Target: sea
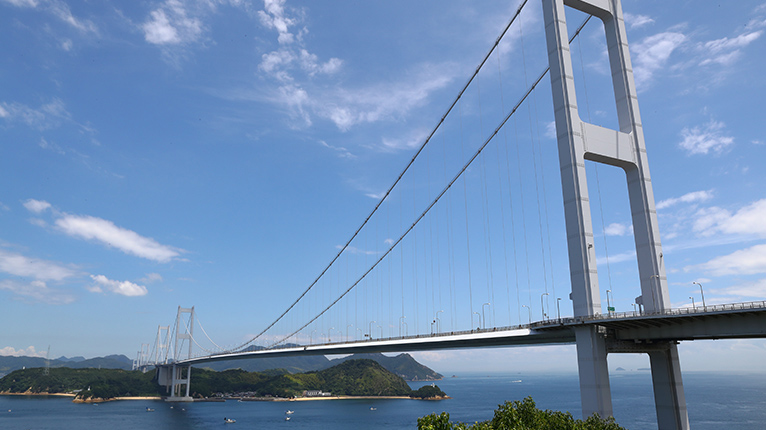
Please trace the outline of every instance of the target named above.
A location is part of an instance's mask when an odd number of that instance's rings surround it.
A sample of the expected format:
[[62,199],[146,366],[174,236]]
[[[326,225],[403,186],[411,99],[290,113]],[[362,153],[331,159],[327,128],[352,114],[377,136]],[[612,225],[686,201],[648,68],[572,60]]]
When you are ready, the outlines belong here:
[[[0,429],[105,429],[112,430],[135,429],[354,429],[417,429],[417,418],[433,413],[448,412],[452,421],[471,423],[490,419],[498,405],[507,400],[520,400],[530,395],[539,408],[569,411],[577,418],[581,418],[578,378],[576,374],[540,373],[515,373],[499,375],[459,374],[434,383],[453,398],[437,401],[394,399],[364,400],[327,400],[284,402],[219,402],[169,403],[153,400],[130,400],[91,404],[74,404],[70,398],[34,396],[0,396]],[[684,372],[683,377],[691,428],[695,430],[745,429],[760,430],[766,428],[766,373]],[[657,429],[650,374],[646,371],[612,372],[610,377],[615,417],[619,425],[632,430]],[[411,388],[416,389],[431,382],[411,382]],[[233,419],[235,423],[226,423],[225,418]]]

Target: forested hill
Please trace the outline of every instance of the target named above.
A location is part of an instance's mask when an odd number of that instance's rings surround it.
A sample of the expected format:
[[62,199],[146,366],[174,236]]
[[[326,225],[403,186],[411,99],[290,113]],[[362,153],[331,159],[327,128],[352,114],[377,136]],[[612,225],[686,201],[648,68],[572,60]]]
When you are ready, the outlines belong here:
[[248,371],[262,372],[273,369],[284,369],[292,373],[298,373],[326,369],[348,360],[355,359],[370,359],[380,364],[389,371],[409,381],[425,381],[442,379],[442,375],[419,363],[411,356],[405,353],[392,357],[386,356],[380,353],[373,353],[369,354],[356,354],[339,359],[329,360],[323,356],[288,357],[272,358],[259,358],[240,360],[230,360],[203,364],[202,367],[220,371],[237,368]]
[[367,354],[354,354],[347,357],[331,360],[327,366],[334,366],[341,362],[354,359],[370,359],[378,363],[391,372],[409,381],[430,381],[443,379],[442,375],[423,365],[416,361],[411,355],[404,353],[392,357],[386,356],[380,353],[371,353]]
[[[303,396],[304,392],[317,390],[334,395],[365,396],[396,396],[433,397],[434,393],[425,395],[421,392],[413,392],[402,378],[390,372],[378,363],[368,359],[349,360],[327,369],[297,374],[273,372],[261,373],[244,371],[239,369],[220,372],[203,369],[193,370],[191,387],[195,397],[210,397],[218,393],[267,397],[286,397]],[[127,396],[159,395],[165,391],[153,380],[154,372],[129,371],[114,369],[84,369],[52,368],[46,376],[44,367],[14,371],[0,380],[0,393],[24,393],[28,394],[51,393],[79,393],[77,397],[106,399]]]

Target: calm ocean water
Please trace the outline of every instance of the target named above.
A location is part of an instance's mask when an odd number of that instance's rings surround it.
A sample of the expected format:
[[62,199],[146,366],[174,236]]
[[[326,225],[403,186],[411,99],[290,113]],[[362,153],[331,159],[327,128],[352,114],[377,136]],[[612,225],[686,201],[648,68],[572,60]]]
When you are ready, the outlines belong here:
[[[578,418],[580,408],[577,376],[573,374],[554,375],[520,373],[498,376],[459,375],[436,383],[453,398],[441,401],[387,400],[356,400],[289,402],[244,402],[169,404],[158,401],[126,401],[105,403],[97,405],[75,404],[66,398],[0,396],[0,429],[107,429],[112,430],[135,429],[213,429],[217,428],[292,429],[390,429],[415,428],[418,417],[434,412],[448,412],[453,420],[468,422],[490,419],[497,405],[508,399],[513,401],[531,395],[540,408],[570,411]],[[685,372],[684,381],[691,425],[693,430],[732,429],[766,429],[766,374]],[[656,429],[650,372],[630,372],[614,372],[611,377],[615,414],[618,423],[631,430]],[[284,421],[287,408],[294,411],[290,421]],[[224,424],[224,417],[235,418],[236,424]],[[412,388],[419,388],[424,383],[411,383]],[[155,412],[146,412],[147,407],[154,408]]]

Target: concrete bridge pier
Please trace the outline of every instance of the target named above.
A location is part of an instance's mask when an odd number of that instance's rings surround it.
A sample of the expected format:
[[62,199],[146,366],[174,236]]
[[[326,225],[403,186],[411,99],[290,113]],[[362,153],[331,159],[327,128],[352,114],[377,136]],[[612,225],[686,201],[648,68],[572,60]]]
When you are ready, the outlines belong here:
[[165,400],[168,402],[190,402],[194,400],[190,395],[190,383],[191,365],[179,365],[172,364],[157,366],[157,376],[159,385],[166,387],[166,391],[169,395]]
[[689,429],[688,415],[683,387],[678,351],[676,343],[670,341],[665,348],[649,352],[656,410],[659,430],[672,429]]

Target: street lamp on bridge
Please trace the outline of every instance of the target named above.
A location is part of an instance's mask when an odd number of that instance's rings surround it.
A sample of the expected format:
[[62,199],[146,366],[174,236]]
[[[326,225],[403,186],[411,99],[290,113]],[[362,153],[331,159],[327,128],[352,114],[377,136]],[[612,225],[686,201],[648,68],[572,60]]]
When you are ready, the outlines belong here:
[[543,299],[544,296],[548,296],[550,294],[546,292],[541,294],[541,306],[542,316],[542,320],[546,320],[546,316],[544,304]]
[[486,318],[484,312],[484,307],[487,306],[491,306],[491,304],[489,303],[484,303],[482,306],[482,328],[486,328]]
[[438,316],[439,314],[445,312],[442,310],[438,310],[435,315],[436,327],[436,332],[439,333],[440,331],[440,320]]
[[560,314],[560,304],[561,298],[557,298],[557,318],[560,322],[561,319]]
[[694,281],[693,284],[699,285],[701,294],[703,306],[703,310],[706,311],[706,307],[704,295],[703,287],[701,283]]
[[331,343],[331,337],[330,339],[331,333],[331,331],[336,328],[332,327],[328,329],[328,343]]
[[372,324],[377,322],[375,321],[371,321],[369,324],[369,332],[368,336],[371,341],[373,337],[372,334],[373,334],[372,329]]
[[522,304],[522,307],[524,307],[528,309],[529,317],[529,324],[531,324],[531,311],[529,306]]
[[613,308],[611,305],[610,297],[610,293],[613,291],[611,289],[607,289],[606,292],[607,303],[607,307],[608,315],[611,315]]
[[318,330],[314,329],[310,334],[310,345],[313,344],[313,334]]
[[482,325],[481,314],[478,314],[480,313],[474,311],[472,314],[475,314],[479,320],[479,327],[476,328],[479,329],[480,329]]
[[349,341],[348,328],[353,326],[353,324],[348,324],[346,328],[346,342],[348,342]]
[[689,296],[689,298],[692,302],[693,310],[697,311],[696,310],[696,307],[694,299],[692,296]]

